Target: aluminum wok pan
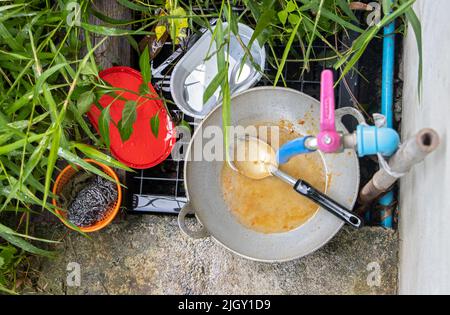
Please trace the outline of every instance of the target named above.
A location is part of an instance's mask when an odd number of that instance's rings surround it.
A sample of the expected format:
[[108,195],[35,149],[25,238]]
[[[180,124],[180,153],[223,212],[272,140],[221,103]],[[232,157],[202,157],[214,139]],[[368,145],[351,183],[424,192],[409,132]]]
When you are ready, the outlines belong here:
[[[221,172],[224,161],[197,161],[186,159],[184,169],[185,187],[188,201],[179,213],[178,220],[181,230],[190,237],[195,238],[211,237],[232,252],[249,259],[267,262],[289,261],[309,254],[326,244],[340,229],[344,223],[326,210],[321,209],[311,218],[298,228],[284,233],[265,234],[251,230],[240,224],[230,211],[222,196]],[[275,87],[259,87],[242,92],[234,96],[231,101],[231,122],[233,126],[246,126],[269,122],[288,121],[292,123],[295,131],[301,134],[318,134],[320,104],[317,100],[303,93],[291,89]],[[359,186],[359,164],[355,151],[347,150],[341,153],[321,155],[327,176],[326,194],[351,210],[357,198]],[[188,147],[186,157],[196,150],[195,145],[204,145],[205,141],[198,142],[194,139],[204,136],[200,132],[209,126],[222,126],[222,108],[220,104],[205,118],[195,133]],[[336,110],[336,127],[338,131],[346,131],[341,121],[342,116],[349,114],[361,121],[363,119],[357,110],[350,108]],[[199,230],[193,230],[186,225],[186,214],[194,214],[202,226]]]

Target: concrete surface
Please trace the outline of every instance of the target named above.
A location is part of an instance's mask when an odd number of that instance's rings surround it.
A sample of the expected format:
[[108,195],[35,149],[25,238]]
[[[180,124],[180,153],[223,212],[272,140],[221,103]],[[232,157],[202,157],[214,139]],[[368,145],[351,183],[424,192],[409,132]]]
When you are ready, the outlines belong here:
[[404,77],[402,138],[412,135],[422,128],[427,127],[434,128],[441,136],[441,147],[401,180],[400,219],[400,273],[399,294],[450,294],[450,249],[449,245],[450,233],[449,225],[450,221],[450,183],[449,136],[450,126],[449,122],[450,112],[450,60],[449,56],[450,46],[450,25],[448,17],[450,10],[450,0],[418,0],[415,5],[415,10],[422,22],[423,34],[423,87],[422,102],[419,102],[417,95],[417,78],[418,56],[414,34],[411,28],[405,41],[404,56]]
[[[398,238],[396,233],[378,228],[365,228],[359,231],[344,229],[326,246],[312,255],[292,262],[276,264],[259,263],[246,260],[230,253],[210,239],[194,241],[184,236],[179,230],[175,217],[150,215],[144,216],[121,216],[109,227],[103,231],[93,234],[91,240],[74,232],[70,232],[58,222],[49,226],[41,225],[44,231],[53,231],[52,237],[56,239],[64,235],[63,243],[57,246],[61,253],[56,260],[42,260],[39,287],[49,294],[395,294],[397,289]],[[81,271],[81,285],[77,287],[70,287],[66,285],[67,265],[71,262],[79,263]],[[380,268],[380,286],[376,286],[377,264]]]

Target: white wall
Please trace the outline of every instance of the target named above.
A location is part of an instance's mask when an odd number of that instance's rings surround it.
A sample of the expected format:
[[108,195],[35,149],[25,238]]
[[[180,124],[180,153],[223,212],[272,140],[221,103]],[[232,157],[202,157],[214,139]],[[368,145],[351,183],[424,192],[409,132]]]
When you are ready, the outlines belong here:
[[433,127],[441,136],[441,147],[419,165],[401,181],[400,214],[400,255],[399,294],[429,294],[450,293],[450,157],[449,153],[450,107],[450,0],[418,0],[414,7],[422,22],[423,36],[424,69],[423,78],[423,98],[419,104],[417,94],[417,72],[418,58],[414,35],[410,27],[404,49],[404,86],[402,136],[407,138],[423,127]]

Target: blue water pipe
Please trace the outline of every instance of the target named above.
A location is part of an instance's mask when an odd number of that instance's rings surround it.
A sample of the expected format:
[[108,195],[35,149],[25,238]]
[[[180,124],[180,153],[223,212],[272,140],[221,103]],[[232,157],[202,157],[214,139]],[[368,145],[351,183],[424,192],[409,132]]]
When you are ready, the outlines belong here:
[[[386,118],[387,123],[386,127],[393,128],[393,112],[394,90],[394,71],[395,49],[395,21],[384,28],[383,51],[382,74],[382,93],[381,112]],[[383,206],[388,206],[394,201],[394,195],[393,191],[390,191],[380,199],[379,204]],[[391,214],[387,216],[383,212],[381,216],[382,217],[381,226],[388,228],[393,228],[393,218]]]
[[393,116],[394,84],[394,74],[395,46],[395,22],[393,22],[384,28],[383,52],[382,75],[382,96],[381,113],[386,117],[387,127],[392,128],[393,126]]

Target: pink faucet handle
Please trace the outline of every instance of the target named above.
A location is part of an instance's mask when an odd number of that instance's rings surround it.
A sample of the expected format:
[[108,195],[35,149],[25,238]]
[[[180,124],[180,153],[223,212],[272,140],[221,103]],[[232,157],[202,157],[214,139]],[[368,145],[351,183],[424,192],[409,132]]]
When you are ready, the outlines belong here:
[[321,90],[320,123],[320,131],[317,137],[319,150],[325,153],[332,153],[338,151],[341,145],[340,140],[340,135],[337,133],[335,125],[335,109],[334,86],[333,72],[330,70],[323,70],[321,77]]

